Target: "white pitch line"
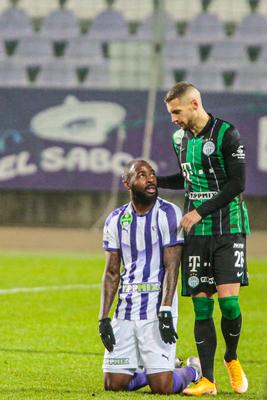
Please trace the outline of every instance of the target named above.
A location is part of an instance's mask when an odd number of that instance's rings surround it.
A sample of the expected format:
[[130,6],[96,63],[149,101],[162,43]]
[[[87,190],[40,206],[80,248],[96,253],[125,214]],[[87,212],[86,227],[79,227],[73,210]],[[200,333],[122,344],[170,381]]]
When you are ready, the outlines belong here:
[[99,288],[102,286],[99,284],[69,284],[67,285],[57,285],[51,286],[29,287],[21,287],[4,289],[0,289],[0,295],[4,295],[22,293],[31,293],[40,292],[55,291],[59,291],[76,290],[76,289],[80,290],[93,289]]

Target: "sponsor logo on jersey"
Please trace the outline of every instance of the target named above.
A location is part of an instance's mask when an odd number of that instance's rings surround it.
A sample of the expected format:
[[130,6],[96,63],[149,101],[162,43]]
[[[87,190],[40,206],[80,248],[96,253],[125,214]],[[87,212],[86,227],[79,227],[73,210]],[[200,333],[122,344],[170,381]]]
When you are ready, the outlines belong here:
[[132,223],[133,219],[132,214],[128,213],[126,213],[122,215],[120,219],[120,223],[122,227],[126,227],[130,225]]
[[243,249],[244,248],[244,244],[242,243],[234,243],[233,246],[233,248],[238,249]]
[[196,276],[193,276],[189,277],[188,281],[188,285],[192,288],[194,288],[198,286],[199,284],[199,278]]
[[107,365],[125,365],[129,364],[129,358],[104,358],[104,364]]
[[121,290],[122,293],[140,293],[159,292],[161,289],[161,283],[159,282],[154,282],[150,283],[144,282],[146,283],[140,282],[142,283],[124,284],[122,285]]
[[237,148],[236,153],[232,153],[232,157],[239,159],[245,159],[245,156],[244,147],[245,146],[241,145]]
[[208,141],[204,144],[203,149],[203,153],[207,156],[209,156],[213,154],[215,150],[215,145],[212,141]]
[[206,277],[201,277],[200,279],[201,283],[205,283],[212,284],[216,283],[214,281],[214,277],[209,277],[211,278],[204,276]]
[[210,199],[215,196],[218,192],[216,191],[212,191],[210,192],[189,192],[189,199],[192,200],[205,200]]

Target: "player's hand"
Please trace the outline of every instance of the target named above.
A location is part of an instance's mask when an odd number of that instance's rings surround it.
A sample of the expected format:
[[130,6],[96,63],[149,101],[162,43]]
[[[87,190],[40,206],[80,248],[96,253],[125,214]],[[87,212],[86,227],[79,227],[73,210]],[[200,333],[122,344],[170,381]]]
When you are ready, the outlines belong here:
[[202,218],[198,213],[197,210],[193,210],[184,215],[181,221],[180,226],[184,229],[186,233],[190,233],[189,232],[194,225],[199,222]]
[[158,313],[159,325],[159,329],[162,340],[166,343],[170,344],[175,343],[178,338],[178,336],[174,328],[173,323],[173,319],[171,311],[162,311]]
[[112,352],[115,344],[116,344],[112,326],[111,327],[111,322],[110,318],[105,318],[99,321],[99,334],[104,345],[106,349],[110,352]]

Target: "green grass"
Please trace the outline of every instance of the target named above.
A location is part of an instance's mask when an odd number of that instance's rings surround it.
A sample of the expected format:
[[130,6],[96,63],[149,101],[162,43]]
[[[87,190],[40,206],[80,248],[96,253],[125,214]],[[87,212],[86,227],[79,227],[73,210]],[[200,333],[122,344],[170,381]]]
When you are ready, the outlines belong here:
[[[59,290],[30,293],[0,294],[0,353],[0,399],[89,399],[93,397],[100,399],[151,399],[148,388],[132,393],[107,393],[103,391],[101,369],[103,348],[98,336],[97,318],[100,292],[98,287],[88,289]],[[58,254],[0,253],[0,289],[78,284],[100,284],[104,263],[102,256],[68,255]],[[239,355],[248,376],[250,386],[248,393],[242,396],[242,400],[262,399],[267,383],[266,377],[267,355],[266,343],[267,331],[266,321],[267,261],[251,261],[249,265],[251,276],[251,287],[241,290],[241,303],[244,319],[242,335],[239,348]],[[191,299],[180,298],[179,339],[177,349],[178,356],[184,359],[196,352],[193,336],[193,317]],[[216,355],[216,377],[219,389],[218,399],[236,399],[241,396],[232,393],[223,364],[224,345],[220,331],[218,328],[218,347]],[[216,325],[219,329],[219,311],[216,303]],[[168,396],[153,396],[164,400]]]

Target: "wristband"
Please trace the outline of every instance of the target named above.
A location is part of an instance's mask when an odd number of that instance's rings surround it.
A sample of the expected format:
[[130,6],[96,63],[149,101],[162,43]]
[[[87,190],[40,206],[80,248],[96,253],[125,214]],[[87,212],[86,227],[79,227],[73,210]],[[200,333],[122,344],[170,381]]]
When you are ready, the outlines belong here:
[[166,312],[170,311],[171,312],[172,311],[172,307],[170,306],[160,306],[159,312],[163,312],[166,311],[164,312],[168,311]]

